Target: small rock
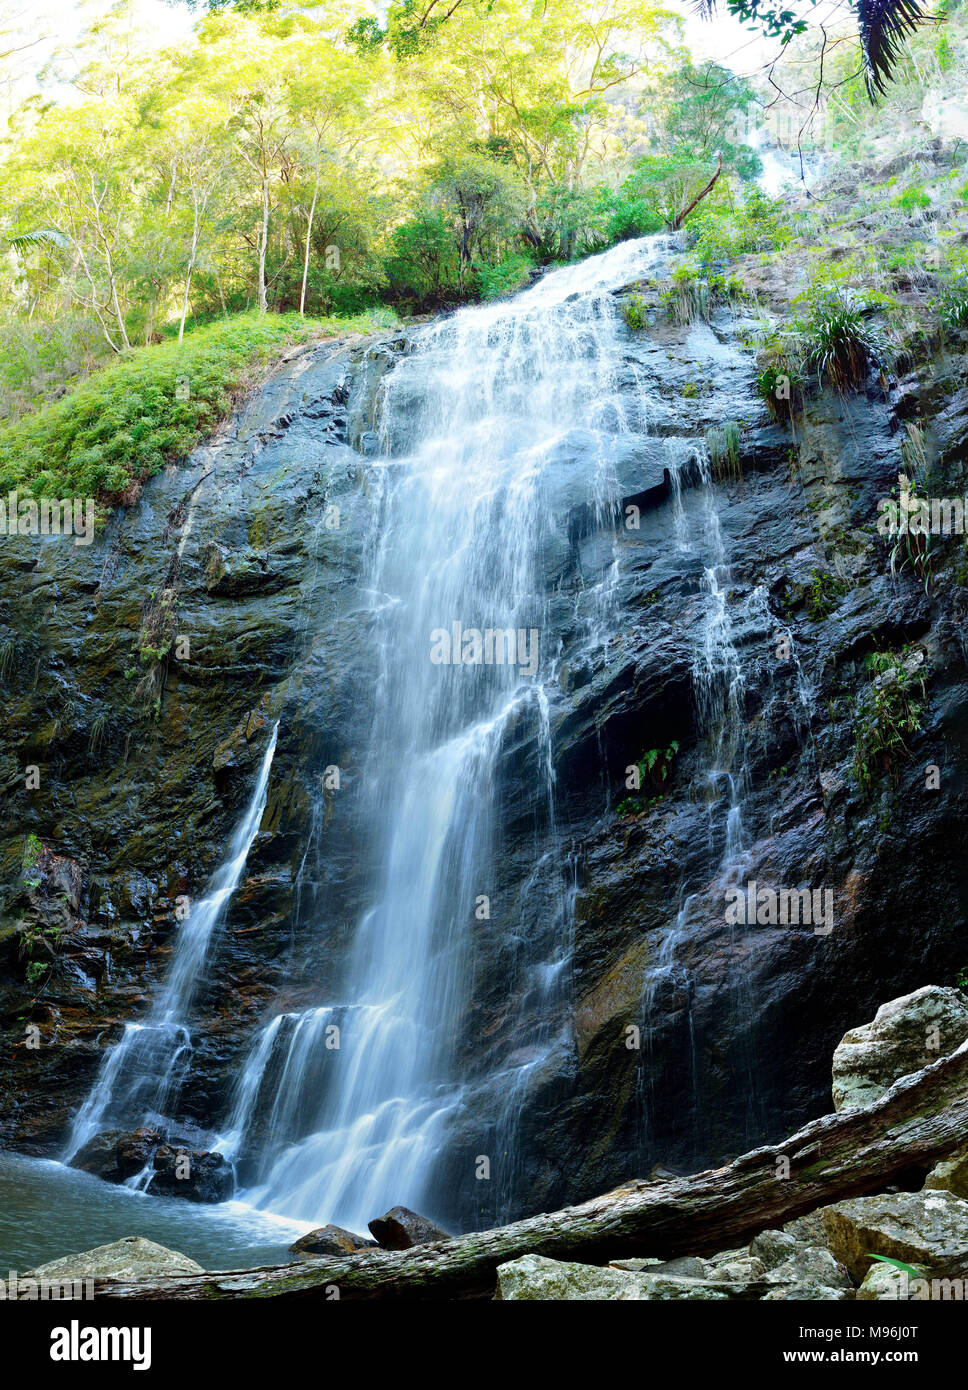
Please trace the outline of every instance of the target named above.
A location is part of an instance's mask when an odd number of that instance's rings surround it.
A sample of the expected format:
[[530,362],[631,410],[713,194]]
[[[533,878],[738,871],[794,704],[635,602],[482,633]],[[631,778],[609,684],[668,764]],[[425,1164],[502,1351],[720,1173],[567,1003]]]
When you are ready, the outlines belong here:
[[[857,1109],[874,1103],[898,1080],[955,1051],[968,1036],[968,1000],[957,988],[926,986],[916,991],[882,1005],[871,1022],[848,1031],[835,1049],[833,1061],[833,1103],[836,1110]],[[929,1050],[926,1043],[936,1029],[940,1045]]]
[[894,1267],[879,1261],[871,1265],[856,1295],[857,1301],[892,1300],[908,1300],[912,1298],[911,1280]]
[[783,1233],[792,1236],[797,1243],[813,1246],[826,1245],[826,1233],[823,1225],[822,1216],[823,1207],[784,1224],[782,1228]]
[[884,1255],[929,1270],[934,1264],[949,1269],[962,1265],[968,1274],[968,1202],[947,1191],[928,1191],[914,1193],[897,1193],[855,1198],[827,1207],[822,1214],[829,1247],[856,1280],[863,1280],[869,1271],[871,1255]]
[[408,1249],[418,1245],[450,1240],[452,1235],[428,1219],[403,1206],[396,1206],[379,1218],[369,1221],[368,1226],[378,1245],[385,1249],[399,1250]]
[[143,1238],[132,1236],[46,1263],[29,1272],[33,1279],[62,1280],[88,1278],[138,1279],[153,1276],[203,1272],[203,1267],[184,1255]]
[[761,1279],[765,1276],[766,1270],[762,1260],[746,1254],[734,1260],[716,1264],[709,1277],[712,1281],[717,1282],[725,1281],[738,1283]]
[[377,1243],[333,1224],[311,1230],[296,1240],[289,1248],[289,1252],[305,1257],[342,1255],[354,1253],[359,1250],[376,1248]]
[[945,1190],[963,1198],[968,1198],[968,1145],[954,1154],[939,1162],[928,1175],[923,1186],[927,1190]]
[[802,1285],[815,1285],[830,1288],[854,1288],[847,1270],[826,1247],[801,1247],[785,1261],[773,1268],[770,1277],[778,1282]]
[[801,1242],[793,1235],[783,1230],[770,1230],[762,1231],[751,1243],[750,1254],[760,1259],[767,1271],[791,1258],[801,1246]]

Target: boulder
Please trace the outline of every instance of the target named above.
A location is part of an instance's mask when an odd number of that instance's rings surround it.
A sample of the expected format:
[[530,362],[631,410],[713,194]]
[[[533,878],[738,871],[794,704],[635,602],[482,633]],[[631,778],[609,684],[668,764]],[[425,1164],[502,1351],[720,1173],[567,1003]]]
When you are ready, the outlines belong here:
[[295,1241],[289,1248],[289,1252],[303,1257],[324,1256],[335,1256],[353,1253],[361,1249],[376,1248],[376,1242],[360,1236],[343,1228],[330,1224],[310,1231]]
[[828,1244],[832,1252],[858,1281],[867,1277],[873,1255],[883,1255],[929,1271],[935,1268],[958,1272],[961,1266],[968,1274],[968,1202],[947,1191],[928,1191],[914,1193],[895,1193],[861,1197],[834,1204],[824,1209],[823,1218]]
[[749,1282],[763,1279],[767,1271],[761,1260],[744,1252],[743,1254],[722,1262],[716,1261],[709,1277],[716,1282]]
[[451,1234],[428,1219],[403,1206],[396,1206],[385,1213],[383,1217],[369,1221],[368,1226],[378,1245],[385,1249],[398,1250],[408,1249],[418,1245],[433,1243],[451,1239]]
[[79,1149],[69,1161],[69,1165],[111,1182],[122,1183],[145,1168],[157,1146],[163,1142],[165,1136],[161,1131],[150,1126],[144,1126],[134,1131],[112,1130],[100,1132]]
[[153,1195],[174,1197],[201,1203],[217,1203],[228,1199],[234,1191],[234,1174],[231,1166],[222,1154],[162,1144],[153,1153],[153,1174],[145,1189]]
[[836,1111],[860,1108],[874,1103],[898,1080],[955,1051],[968,1036],[968,998],[957,989],[937,986],[926,986],[910,994],[886,1003],[879,1008],[873,1021],[848,1031],[836,1048],[833,1060],[833,1103]]
[[188,1257],[144,1238],[129,1236],[116,1241],[46,1263],[29,1272],[29,1277],[54,1281],[72,1279],[97,1278],[135,1279],[158,1276],[204,1272],[203,1267]]
[[501,1265],[497,1269],[498,1282],[497,1299],[504,1301],[541,1300],[546,1301],[652,1301],[691,1300],[724,1301],[733,1296],[732,1290],[702,1281],[654,1275],[650,1272],[633,1272],[554,1260],[531,1254]]
[[938,1163],[927,1176],[924,1185],[925,1189],[949,1191],[962,1198],[968,1198],[968,1145]]
[[791,1236],[799,1244],[813,1246],[824,1245],[826,1241],[826,1233],[823,1225],[822,1216],[823,1207],[786,1223],[782,1227],[782,1232],[786,1235]]

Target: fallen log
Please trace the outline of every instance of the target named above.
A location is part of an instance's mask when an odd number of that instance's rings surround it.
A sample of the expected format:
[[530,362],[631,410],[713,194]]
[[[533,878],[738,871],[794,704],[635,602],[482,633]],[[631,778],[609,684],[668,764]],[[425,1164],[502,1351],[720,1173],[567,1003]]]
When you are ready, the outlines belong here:
[[910,1168],[928,1167],[963,1143],[968,1132],[968,1041],[957,1052],[896,1083],[877,1103],[863,1109],[827,1115],[810,1123],[782,1143],[749,1152],[722,1167],[660,1183],[635,1180],[594,1200],[497,1228],[399,1252],[373,1251],[242,1271],[175,1276],[154,1282],[96,1281],[96,1299],[205,1300],[274,1297],[326,1300],[450,1300],[494,1297],[497,1266],[527,1253],[600,1265],[618,1257],[700,1255],[743,1245],[759,1232],[841,1199],[881,1189]]

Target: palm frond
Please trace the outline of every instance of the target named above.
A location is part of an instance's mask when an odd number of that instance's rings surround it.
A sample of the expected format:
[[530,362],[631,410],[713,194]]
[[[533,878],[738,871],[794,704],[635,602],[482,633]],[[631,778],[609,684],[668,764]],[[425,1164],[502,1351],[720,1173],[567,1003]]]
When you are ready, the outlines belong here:
[[865,67],[865,81],[871,99],[884,94],[895,65],[901,56],[904,41],[924,20],[923,0],[854,0]]
[[[894,69],[901,56],[905,40],[926,18],[925,10],[926,0],[850,0],[857,20],[861,46],[866,87],[871,101],[885,94],[887,85],[892,79]],[[730,4],[729,9],[744,22],[759,23],[764,32],[779,34],[786,28],[790,33],[798,33],[803,26],[802,19],[798,26],[791,24],[792,14],[778,5],[773,6],[766,0],[744,0],[743,4]],[[718,0],[694,0],[694,10],[707,21],[715,17]]]
[[49,228],[42,228],[19,234],[9,238],[9,245],[19,252],[29,249],[34,246],[44,244],[65,247],[70,243],[68,237],[57,229]]

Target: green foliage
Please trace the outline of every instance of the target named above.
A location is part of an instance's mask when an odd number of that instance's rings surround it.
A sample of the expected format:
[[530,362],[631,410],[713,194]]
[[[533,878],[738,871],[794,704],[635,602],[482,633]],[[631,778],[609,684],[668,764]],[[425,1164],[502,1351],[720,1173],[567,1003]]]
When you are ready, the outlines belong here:
[[814,568],[811,572],[810,580],[805,593],[805,607],[808,618],[813,621],[822,621],[829,617],[849,590],[848,583],[829,572]]
[[640,294],[632,293],[622,306],[622,315],[628,328],[633,331],[640,331],[647,325],[647,316],[645,304]]
[[856,295],[843,289],[825,290],[821,287],[812,294],[810,318],[801,327],[805,340],[805,365],[816,369],[819,382],[825,377],[840,391],[860,388],[866,380],[871,364],[877,361],[883,350],[878,336],[866,323],[863,308]]
[[738,480],[742,475],[740,448],[741,437],[739,424],[735,421],[725,421],[722,425],[711,427],[705,431],[705,440],[712,474],[720,479],[731,478]]
[[708,266],[750,253],[761,253],[781,249],[789,245],[793,234],[785,215],[782,199],[769,199],[754,187],[737,206],[723,202],[702,203],[691,216],[687,225],[694,238],[693,253],[701,265]]
[[968,267],[960,266],[954,272],[943,287],[937,302],[937,310],[940,321],[948,329],[952,331],[968,327]]
[[391,294],[401,299],[439,304],[457,296],[459,284],[459,267],[457,250],[449,220],[441,208],[423,210],[395,229],[391,236],[385,267]]
[[685,263],[675,268],[672,273],[670,287],[662,292],[661,299],[670,318],[680,326],[685,326],[694,321],[708,316],[712,298],[709,279],[698,267]]
[[910,187],[893,200],[893,205],[907,212],[913,212],[925,209],[931,206],[931,197],[920,187]]
[[920,668],[923,662],[922,654],[906,648],[900,653],[885,651],[870,653],[863,664],[874,679],[856,702],[854,725],[855,733],[854,772],[860,787],[869,788],[876,777],[888,772],[895,776],[899,761],[910,757],[909,739],[921,729],[924,709],[925,678]]
[[498,299],[514,292],[528,284],[534,270],[534,261],[527,255],[520,252],[512,252],[494,265],[482,264],[474,267],[473,284],[477,295],[483,302]]
[[924,471],[925,461],[923,443],[919,427],[908,425],[908,438],[902,445],[902,457],[911,467],[911,477],[901,473],[890,499],[885,499],[882,515],[887,521],[887,539],[890,546],[890,567],[892,575],[909,566],[923,582],[925,591],[929,590],[934,551],[932,536],[929,531],[918,526],[912,531],[913,520],[928,515],[929,502],[927,497],[919,493],[916,478],[917,473]]
[[679,751],[679,741],[673,740],[666,749],[651,749],[643,754],[637,764],[637,770],[639,785],[652,790],[653,795],[647,798],[629,797],[622,800],[616,807],[616,815],[620,818],[639,815],[663,798],[664,793],[663,788],[668,779],[673,762]]
[[0,429],[0,490],[13,489],[48,497],[96,497],[108,503],[116,503],[131,485],[158,472],[170,461],[184,456],[230,412],[237,396],[286,343],[345,332],[367,330],[387,321],[387,310],[378,315],[342,320],[304,320],[295,315],[262,317],[252,314],[217,323],[187,335],[180,346],[174,341],[128,351],[122,358],[81,383],[72,393],[47,408]]

